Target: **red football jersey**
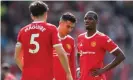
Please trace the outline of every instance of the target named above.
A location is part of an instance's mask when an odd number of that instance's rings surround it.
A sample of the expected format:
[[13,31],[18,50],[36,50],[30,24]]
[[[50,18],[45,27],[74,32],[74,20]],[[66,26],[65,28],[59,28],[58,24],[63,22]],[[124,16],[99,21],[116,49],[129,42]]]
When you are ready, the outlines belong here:
[[[63,38],[59,38],[61,39],[61,42],[65,51],[67,52],[68,60],[69,58],[69,63],[72,75],[74,79],[75,80],[76,76],[76,72],[75,61],[75,52],[74,39],[70,36],[68,35]],[[55,50],[53,50],[54,64],[54,76],[55,80],[66,80],[66,74],[64,69],[63,68],[63,67],[60,62],[57,54]]]
[[90,74],[91,70],[92,70],[96,68],[102,68],[103,66],[103,62],[106,51],[109,51],[111,53],[115,51],[117,48],[118,50],[118,46],[106,35],[98,31],[95,34],[90,37],[87,37],[87,32],[82,34],[78,36],[78,51],[80,54],[80,69],[81,73],[80,80],[106,80],[104,75],[96,76],[98,77],[93,77],[90,75],[91,73]]
[[53,78],[53,47],[59,45],[60,43],[58,36],[58,32],[56,26],[52,25],[52,24],[41,21],[37,22],[33,22],[30,24],[21,29],[18,36],[18,42],[21,42],[23,50],[24,65],[23,67],[22,76],[22,80],[52,80]]

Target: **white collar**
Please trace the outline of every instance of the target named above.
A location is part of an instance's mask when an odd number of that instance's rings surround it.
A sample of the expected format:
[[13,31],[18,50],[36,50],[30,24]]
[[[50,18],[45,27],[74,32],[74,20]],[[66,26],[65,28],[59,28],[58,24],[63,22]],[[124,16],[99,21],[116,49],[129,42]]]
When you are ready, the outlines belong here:
[[85,38],[89,39],[95,36],[99,31],[97,29],[96,31],[93,35],[89,37],[87,35],[87,31],[85,34]]
[[59,32],[58,35],[59,39],[63,40],[67,38],[67,36],[63,37],[64,38],[60,37]]

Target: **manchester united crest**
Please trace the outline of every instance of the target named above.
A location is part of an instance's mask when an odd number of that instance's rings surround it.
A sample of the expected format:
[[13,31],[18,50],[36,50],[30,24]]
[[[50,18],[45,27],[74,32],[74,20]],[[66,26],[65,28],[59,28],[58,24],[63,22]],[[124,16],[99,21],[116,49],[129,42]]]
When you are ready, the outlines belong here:
[[71,45],[70,44],[66,44],[66,47],[69,49],[71,49]]
[[94,41],[92,41],[91,44],[92,47],[95,47],[96,46],[96,42]]

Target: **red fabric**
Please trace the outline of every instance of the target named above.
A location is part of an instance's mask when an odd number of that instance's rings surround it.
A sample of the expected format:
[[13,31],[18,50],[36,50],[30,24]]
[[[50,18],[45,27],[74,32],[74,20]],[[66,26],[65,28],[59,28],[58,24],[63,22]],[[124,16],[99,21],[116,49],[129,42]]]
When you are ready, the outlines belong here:
[[[92,37],[86,37],[86,33],[84,33],[78,36],[78,51],[80,54],[80,62],[81,78],[80,76],[81,80],[102,80],[100,79],[95,79],[95,77],[89,76],[89,75],[91,71],[92,70],[96,68],[102,68],[103,66],[103,62],[106,51],[109,51],[110,52],[116,48],[117,46],[109,37],[104,34],[100,32],[96,32]],[[103,80],[107,80],[104,77],[104,75],[102,76]]]
[[[76,74],[75,59],[75,53],[74,40],[71,36],[67,35],[64,39],[61,39],[61,44],[62,42],[63,47],[67,53],[68,59],[69,59],[69,63],[73,78],[75,79],[73,80],[76,80]],[[53,50],[54,64],[54,78],[57,80],[66,80],[66,75],[65,71],[62,66],[60,62],[56,52],[54,51],[56,50]]]
[[22,80],[52,80],[53,76],[53,56],[52,52],[53,48],[53,45],[58,44],[60,43],[59,39],[57,35],[58,34],[56,26],[53,25],[48,23],[42,22],[34,22],[30,24],[21,29],[18,36],[18,42],[21,42],[23,50],[24,65],[23,67],[22,76]]

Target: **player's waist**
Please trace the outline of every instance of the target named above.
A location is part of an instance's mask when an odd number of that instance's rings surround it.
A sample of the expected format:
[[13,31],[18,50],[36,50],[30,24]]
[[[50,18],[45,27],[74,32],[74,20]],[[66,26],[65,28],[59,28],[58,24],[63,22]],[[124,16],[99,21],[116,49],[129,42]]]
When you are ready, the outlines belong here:
[[85,71],[90,72],[93,70],[103,68],[103,64],[102,63],[100,64],[88,65],[79,65],[82,67],[80,67],[82,72],[87,72]]

